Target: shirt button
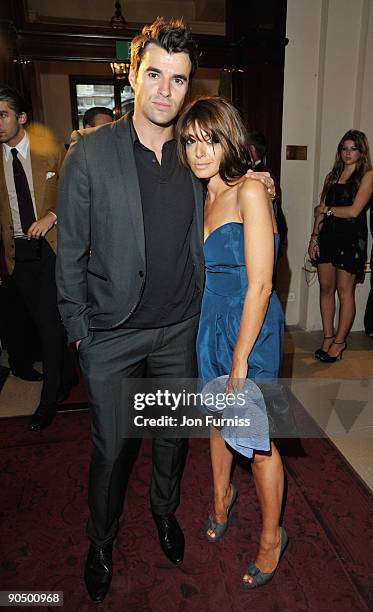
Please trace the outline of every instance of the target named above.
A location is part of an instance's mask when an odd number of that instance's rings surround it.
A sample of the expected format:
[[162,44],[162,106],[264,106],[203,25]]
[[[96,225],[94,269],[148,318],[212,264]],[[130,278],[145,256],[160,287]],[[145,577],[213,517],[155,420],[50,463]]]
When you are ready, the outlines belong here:
[[142,277],[144,276],[144,273],[141,269],[139,272],[139,276]]

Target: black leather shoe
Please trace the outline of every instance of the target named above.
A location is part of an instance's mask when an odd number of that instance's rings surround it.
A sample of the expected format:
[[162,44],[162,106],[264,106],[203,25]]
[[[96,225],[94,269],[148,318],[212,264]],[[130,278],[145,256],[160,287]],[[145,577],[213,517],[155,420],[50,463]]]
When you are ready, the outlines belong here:
[[91,599],[95,602],[102,602],[104,599],[109,589],[112,578],[112,554],[113,542],[112,540],[99,547],[91,543],[85,566],[84,577],[86,586]]
[[40,404],[35,412],[32,416],[29,423],[28,428],[31,431],[38,431],[43,429],[49,426],[53,421],[56,414],[56,404]]
[[43,375],[37,371],[31,366],[24,366],[26,367],[12,368],[11,371],[13,375],[27,381],[35,382],[36,381],[43,381]]
[[174,515],[165,516],[152,514],[158,529],[159,538],[161,547],[164,553],[171,562],[177,565],[182,563],[184,555],[185,537]]

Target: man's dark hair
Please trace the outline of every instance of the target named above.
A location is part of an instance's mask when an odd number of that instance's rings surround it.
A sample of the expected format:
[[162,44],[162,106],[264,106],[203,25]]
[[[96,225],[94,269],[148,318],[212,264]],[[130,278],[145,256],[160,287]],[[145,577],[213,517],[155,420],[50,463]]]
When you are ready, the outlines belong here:
[[265,156],[267,149],[267,143],[266,138],[263,133],[257,131],[253,131],[248,134],[249,144],[255,147],[255,148],[259,157],[262,161]]
[[14,111],[17,117],[23,112],[27,113],[27,110],[25,102],[19,92],[5,85],[0,85],[0,101],[7,103],[10,108]]
[[94,120],[97,114],[103,114],[109,116],[112,120],[113,118],[113,111],[110,109],[106,107],[92,107],[86,111],[83,117],[83,127],[86,127],[87,124],[93,126]]
[[151,25],[147,25],[142,29],[141,33],[134,37],[131,44],[131,66],[137,74],[146,47],[151,43],[155,44],[169,53],[179,53],[183,52],[187,54],[191,62],[191,71],[189,79],[190,84],[198,66],[199,54],[197,44],[194,40],[188,27],[182,19],[172,19],[168,22],[162,17],[158,17]]

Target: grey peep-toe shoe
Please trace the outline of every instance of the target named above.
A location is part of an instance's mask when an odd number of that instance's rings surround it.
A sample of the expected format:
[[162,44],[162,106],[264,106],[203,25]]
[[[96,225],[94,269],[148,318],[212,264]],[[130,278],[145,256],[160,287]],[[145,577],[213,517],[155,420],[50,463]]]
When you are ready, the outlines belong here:
[[[207,522],[206,530],[206,537],[209,542],[215,542],[223,536],[227,529],[229,521],[229,516],[233,506],[237,499],[238,493],[234,485],[232,483],[230,484],[232,495],[230,503],[226,509],[227,514],[227,518],[226,522],[222,523],[217,523],[213,518],[211,514],[209,516]],[[212,530],[215,534],[215,536],[210,536],[207,532],[208,530]]]
[[256,587],[262,586],[269,582],[273,577],[279,564],[281,558],[285,550],[289,540],[286,531],[284,527],[281,527],[281,542],[280,553],[277,565],[273,572],[267,573],[261,572],[254,562],[250,562],[247,568],[246,575],[250,576],[254,581],[250,582],[243,580],[244,587],[248,589],[258,588]]

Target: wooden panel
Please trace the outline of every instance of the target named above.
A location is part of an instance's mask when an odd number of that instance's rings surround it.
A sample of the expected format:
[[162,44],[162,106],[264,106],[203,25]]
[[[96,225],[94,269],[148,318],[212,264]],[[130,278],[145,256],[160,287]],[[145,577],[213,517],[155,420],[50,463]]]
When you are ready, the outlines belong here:
[[277,177],[280,177],[281,163],[282,116],[285,47],[287,43],[286,34],[286,0],[262,0],[260,6],[251,0],[239,3],[230,0],[230,10],[227,14],[227,30],[233,39],[232,46],[234,55],[231,90],[233,103],[241,110],[250,131],[262,131],[268,141],[267,164]]

